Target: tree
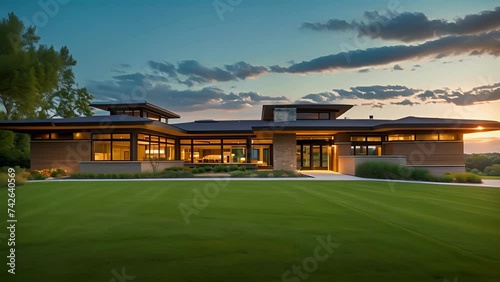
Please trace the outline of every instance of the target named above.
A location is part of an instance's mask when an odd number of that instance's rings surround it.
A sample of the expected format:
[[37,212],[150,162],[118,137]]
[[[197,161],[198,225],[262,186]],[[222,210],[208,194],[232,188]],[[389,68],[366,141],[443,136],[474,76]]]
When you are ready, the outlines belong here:
[[4,109],[0,113],[0,117],[4,119],[38,118],[49,117],[71,117],[85,115],[93,115],[89,103],[92,97],[85,88],[78,88],[72,68],[78,63],[72,56],[66,46],[62,47],[58,52],[53,46],[49,46],[38,44],[40,38],[36,34],[36,29],[32,27],[25,28],[23,24],[13,13],[9,13],[8,17],[0,22],[0,102]]
[[465,165],[468,170],[471,170],[475,168],[479,170],[480,171],[484,171],[484,170],[487,166],[491,165],[492,161],[488,156],[481,154],[472,154],[472,155],[466,158],[465,161]]
[[[87,116],[93,115],[89,103],[93,98],[88,92],[86,88],[78,88],[72,68],[78,63],[72,56],[66,46],[62,47],[59,51],[52,46],[43,45],[38,43],[40,39],[36,34],[36,28],[31,26],[26,28],[22,21],[13,13],[9,13],[7,17],[1,20],[0,25],[0,120],[7,120],[39,118]],[[29,136],[0,130],[0,166],[10,166],[19,165],[24,167],[29,166]]]

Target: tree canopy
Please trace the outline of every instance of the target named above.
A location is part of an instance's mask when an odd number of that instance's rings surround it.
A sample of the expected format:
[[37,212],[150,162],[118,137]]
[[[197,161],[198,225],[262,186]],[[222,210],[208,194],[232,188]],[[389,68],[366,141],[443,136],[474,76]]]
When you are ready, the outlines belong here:
[[75,76],[72,69],[77,63],[70,53],[69,49],[65,46],[57,50],[52,46],[39,44],[40,37],[36,36],[36,27],[25,27],[24,23],[13,13],[9,13],[7,18],[2,19],[0,23],[0,102],[3,107],[0,110],[0,119],[9,119],[64,117],[86,116],[93,115],[89,103],[92,97],[85,88],[79,88],[75,80]]

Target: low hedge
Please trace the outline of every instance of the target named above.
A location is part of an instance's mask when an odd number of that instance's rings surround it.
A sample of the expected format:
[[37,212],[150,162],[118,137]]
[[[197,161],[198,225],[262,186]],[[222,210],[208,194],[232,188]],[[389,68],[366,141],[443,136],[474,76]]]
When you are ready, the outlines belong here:
[[193,173],[191,171],[183,170],[165,170],[158,173],[149,172],[133,173],[114,173],[104,174],[82,173],[74,173],[70,174],[70,179],[131,179],[154,178],[186,178],[193,177]]
[[425,181],[434,182],[442,182],[473,183],[482,183],[481,178],[473,173],[448,173],[444,175],[437,176],[425,169],[416,168],[412,168],[392,163],[373,161],[365,162],[357,166],[355,175],[359,177],[380,179],[403,180]]
[[263,178],[282,177],[307,177],[296,171],[283,170],[265,171],[248,171],[238,170],[236,171],[232,171],[229,173],[231,177],[254,177]]

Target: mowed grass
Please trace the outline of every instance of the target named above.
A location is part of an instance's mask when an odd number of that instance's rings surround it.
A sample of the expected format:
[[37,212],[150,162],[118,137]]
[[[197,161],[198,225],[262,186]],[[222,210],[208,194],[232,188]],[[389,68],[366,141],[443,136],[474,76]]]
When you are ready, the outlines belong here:
[[[229,181],[220,183],[208,181],[52,182],[32,183],[17,189],[17,214],[16,275],[6,274],[7,252],[5,237],[1,237],[0,281],[135,281],[389,281],[500,281],[500,189],[454,186],[358,181]],[[319,245],[317,238],[327,239],[339,244],[325,261],[317,261],[317,267],[310,261]],[[181,202],[198,211],[190,217],[187,225],[179,209]],[[303,271],[301,278],[293,273],[293,265],[302,267],[305,259],[311,272]],[[208,188],[212,194],[207,206],[197,195]],[[6,208],[1,208],[0,217],[3,223],[0,232],[5,234]],[[7,190],[2,188],[0,195],[1,207],[6,207]],[[288,270],[292,271],[282,280],[282,275]],[[222,187],[217,195],[213,187]]]

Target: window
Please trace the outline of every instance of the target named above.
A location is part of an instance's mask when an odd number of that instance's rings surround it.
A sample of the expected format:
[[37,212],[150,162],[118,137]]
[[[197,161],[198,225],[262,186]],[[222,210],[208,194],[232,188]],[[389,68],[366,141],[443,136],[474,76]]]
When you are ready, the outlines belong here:
[[90,133],[86,132],[77,132],[73,133],[73,139],[78,140],[86,140],[90,139]]
[[378,145],[370,145],[368,146],[367,147],[367,154],[369,155],[373,155],[380,156],[381,154],[381,147],[380,145],[376,146]]
[[100,140],[111,139],[111,134],[93,134],[93,139],[96,140]]
[[319,119],[319,113],[309,113],[303,112],[301,113],[297,113],[297,120],[315,120]]
[[32,134],[32,140],[45,140],[50,139],[50,134],[46,133],[47,134]]
[[367,141],[370,142],[381,142],[382,140],[383,139],[379,136],[369,136],[368,138],[367,136]]
[[270,145],[253,145],[251,148],[251,158],[250,163],[256,164],[259,166],[266,166],[271,165],[270,154]]
[[322,120],[329,120],[330,118],[330,113],[319,113],[319,119]]
[[364,136],[351,136],[350,140],[353,142],[364,142],[366,141],[366,137]]
[[130,139],[130,134],[113,134],[113,139]]
[[[162,137],[154,135],[142,134],[138,134],[138,160],[148,160],[152,159],[163,160],[175,160],[175,140]],[[186,140],[190,143],[191,140]],[[190,155],[189,160],[190,162]]]
[[439,140],[448,141],[458,140],[457,137],[457,135],[452,133],[443,133],[439,134]]
[[420,140],[424,141],[429,140],[438,140],[438,134],[416,134],[416,140]]
[[94,160],[96,161],[100,161],[111,160],[111,141],[95,141],[93,142]]
[[392,135],[389,135],[388,137],[388,141],[411,141],[415,140],[415,136],[412,134],[396,134]]
[[122,142],[124,141],[120,141],[116,142],[112,142],[112,148],[113,152],[112,156],[112,160],[121,160],[125,161],[126,160],[130,160],[130,142],[128,141]]

